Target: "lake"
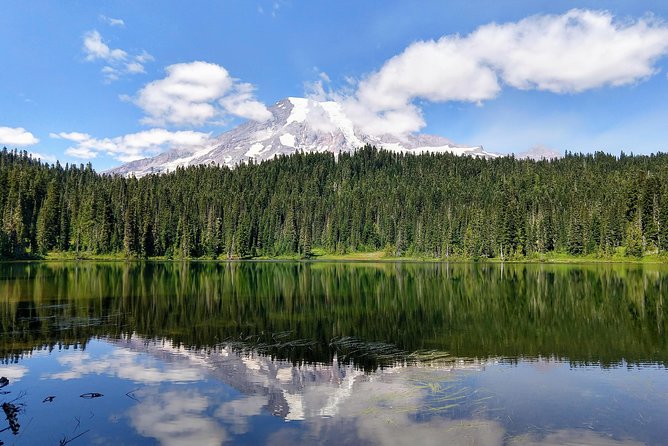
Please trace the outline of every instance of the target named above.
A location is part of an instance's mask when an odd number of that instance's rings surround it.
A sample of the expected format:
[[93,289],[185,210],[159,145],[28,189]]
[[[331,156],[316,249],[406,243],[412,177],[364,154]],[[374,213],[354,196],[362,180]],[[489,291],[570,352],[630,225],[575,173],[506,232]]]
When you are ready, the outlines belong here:
[[1,403],[0,444],[124,444],[207,445],[230,444],[489,445],[549,445],[566,444],[609,445],[665,444],[668,437],[668,339],[666,335],[668,266],[607,264],[573,265],[510,264],[260,262],[47,262],[43,263],[0,263],[0,349]]

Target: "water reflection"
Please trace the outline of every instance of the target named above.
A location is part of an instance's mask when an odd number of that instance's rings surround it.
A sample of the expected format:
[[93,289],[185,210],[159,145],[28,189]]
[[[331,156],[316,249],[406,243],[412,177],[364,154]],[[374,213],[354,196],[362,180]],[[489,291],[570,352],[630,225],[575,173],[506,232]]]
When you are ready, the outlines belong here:
[[1,324],[4,335],[0,347],[0,355],[6,358],[37,348],[53,348],[59,345],[84,345],[91,336],[123,337],[135,332],[145,337],[164,337],[189,347],[210,347],[225,342],[296,362],[330,363],[336,355],[368,371],[396,362],[396,357],[422,350],[444,351],[456,357],[554,357],[580,364],[665,363],[668,359],[668,339],[665,335],[666,308],[663,301],[668,282],[666,267],[645,265],[588,265],[362,264],[256,263],[164,263],[0,264]]
[[[660,444],[667,432],[662,421],[668,414],[665,402],[668,390],[663,369],[643,367],[632,372],[622,368],[606,372],[597,367],[573,369],[566,363],[542,360],[517,364],[502,360],[453,360],[446,362],[395,366],[366,373],[349,364],[297,364],[252,353],[241,353],[229,347],[210,349],[187,349],[166,339],[150,340],[134,335],[125,340],[102,339],[89,342],[86,350],[58,350],[23,359],[21,370],[14,365],[0,368],[0,374],[20,370],[20,378],[11,384],[14,393],[32,389],[22,400],[39,426],[46,419],[60,427],[60,437],[77,433],[70,428],[77,419],[79,431],[88,431],[86,442],[112,443],[121,441],[138,445],[151,438],[161,444],[220,444],[226,441],[257,444],[329,443],[399,445],[414,442],[421,444],[583,444],[606,445]],[[19,434],[17,444],[48,444],[44,429]],[[102,391],[104,397],[92,402],[75,397],[83,389]],[[57,397],[50,407],[39,403],[47,390]],[[106,431],[102,422],[114,422],[114,432]]]
[[211,399],[196,392],[181,390],[173,390],[164,393],[142,392],[142,403],[131,409],[128,413],[132,425],[140,435],[157,439],[160,444],[172,446],[183,445],[221,445],[227,438],[227,434],[221,425],[212,417],[205,413],[212,404]]
[[[18,433],[0,432],[0,441],[18,444],[55,444],[73,437],[82,444],[315,444],[528,444],[659,445],[668,437],[668,387],[662,290],[668,289],[662,267],[622,266],[465,265],[240,263],[222,264],[84,264],[0,264],[1,375],[11,380],[0,400],[20,404]],[[78,396],[95,391],[105,396],[88,400]]]
[[602,434],[583,429],[565,429],[549,433],[543,436],[536,434],[526,434],[511,438],[508,444],[513,446],[517,445],[534,446],[551,446],[574,445],[601,446],[640,446],[646,444],[632,440],[618,440],[607,435]]
[[58,357],[58,362],[66,370],[55,373],[45,375],[45,378],[63,380],[78,379],[87,374],[103,374],[146,384],[168,382],[183,382],[198,381],[204,378],[203,372],[197,368],[186,364],[176,364],[167,369],[160,369],[154,366],[137,352],[122,349],[118,349],[108,354],[97,357],[92,361],[89,353],[81,352],[67,353]]

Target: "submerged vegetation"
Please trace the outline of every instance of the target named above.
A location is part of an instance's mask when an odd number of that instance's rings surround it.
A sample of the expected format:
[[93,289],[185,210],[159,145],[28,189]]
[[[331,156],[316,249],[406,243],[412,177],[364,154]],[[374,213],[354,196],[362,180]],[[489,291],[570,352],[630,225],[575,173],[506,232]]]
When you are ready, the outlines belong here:
[[563,159],[548,161],[519,160],[511,157],[482,159],[444,154],[403,155],[366,146],[353,154],[300,153],[257,164],[251,163],[237,167],[197,166],[162,175],[150,175],[140,179],[98,174],[89,166],[46,165],[21,152],[0,151],[0,258],[20,258],[104,256],[114,258],[220,258],[341,256],[353,253],[381,253],[384,258],[409,257],[445,259],[557,259],[572,255],[590,258],[639,258],[646,255],[662,261],[668,252],[668,154],[616,157],[602,153],[586,155],[567,154]]

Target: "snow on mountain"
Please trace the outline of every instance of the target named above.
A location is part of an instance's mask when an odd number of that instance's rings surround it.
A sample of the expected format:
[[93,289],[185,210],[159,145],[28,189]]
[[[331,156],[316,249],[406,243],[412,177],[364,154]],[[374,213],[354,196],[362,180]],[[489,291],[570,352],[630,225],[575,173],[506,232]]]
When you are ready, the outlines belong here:
[[530,159],[538,161],[543,160],[549,160],[557,158],[561,158],[563,154],[551,148],[541,145],[535,145],[528,150],[521,152],[515,154],[515,157],[521,159]]
[[319,102],[311,99],[291,97],[280,101],[269,108],[273,118],[265,122],[248,121],[213,139],[206,146],[186,149],[176,148],[151,158],[134,161],[110,170],[106,173],[140,177],[147,174],[171,172],[178,167],[203,164],[217,164],[232,167],[250,160],[261,161],[298,151],[311,152],[351,152],[367,143],[393,151],[412,153],[432,152],[439,153],[450,152],[455,154],[485,157],[496,157],[500,155],[485,151],[481,146],[462,146],[440,136],[420,134],[402,136],[386,135],[378,136],[363,134],[346,115],[340,104],[336,102]]

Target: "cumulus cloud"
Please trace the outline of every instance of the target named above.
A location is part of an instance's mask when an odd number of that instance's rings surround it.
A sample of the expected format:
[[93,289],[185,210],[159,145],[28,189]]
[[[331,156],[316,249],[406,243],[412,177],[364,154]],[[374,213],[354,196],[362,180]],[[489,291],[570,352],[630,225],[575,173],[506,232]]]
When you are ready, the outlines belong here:
[[154,155],[170,148],[190,148],[205,145],[210,139],[210,134],[192,131],[177,131],[173,132],[163,129],[154,128],[144,131],[112,138],[95,138],[86,133],[72,132],[50,133],[51,138],[67,140],[76,143],[66,149],[65,154],[78,158],[89,159],[96,158],[98,154],[104,153],[122,162],[128,162]]
[[484,25],[467,36],[448,35],[436,40],[415,42],[398,55],[390,59],[377,71],[358,82],[354,96],[333,97],[342,102],[351,118],[370,134],[415,132],[425,125],[421,110],[414,102],[419,99],[434,102],[460,101],[478,103],[495,98],[504,85],[525,90],[533,89],[560,93],[575,93],[606,86],[616,87],[641,81],[657,72],[656,61],[668,53],[668,25],[651,17],[621,21],[608,12],[574,9],[562,15],[537,15],[513,23]]
[[226,113],[243,118],[263,122],[273,117],[265,105],[255,99],[253,94],[255,87],[248,83],[238,83],[235,87],[231,94],[225,96],[219,100],[219,104],[222,106]]
[[649,17],[632,22],[615,21],[613,16],[607,12],[580,10],[572,10],[561,16],[538,16],[525,19],[519,22],[502,25],[488,25],[477,30],[469,39],[474,52],[478,52],[481,59],[496,69],[508,85],[522,89],[538,89],[559,93],[578,92],[607,85],[618,86],[633,83],[655,74],[655,61],[668,52],[668,28],[666,24]]
[[0,127],[0,145],[4,145],[14,147],[21,147],[33,145],[38,143],[39,139],[35,137],[32,133],[21,127],[14,128],[10,127]]
[[231,77],[225,68],[216,64],[200,61],[175,64],[166,68],[167,76],[148,84],[137,93],[134,101],[147,115],[141,122],[151,125],[201,125],[218,121],[230,116],[235,116],[260,121],[268,120],[272,117],[265,105],[255,99],[253,94],[254,88],[251,84],[241,82]]
[[84,34],[83,41],[83,49],[86,60],[90,62],[99,61],[107,63],[101,70],[106,82],[112,82],[127,74],[145,73],[144,63],[154,60],[152,56],[144,50],[135,55],[131,55],[127,52],[121,49],[113,49],[104,41],[100,33],[95,29]]

